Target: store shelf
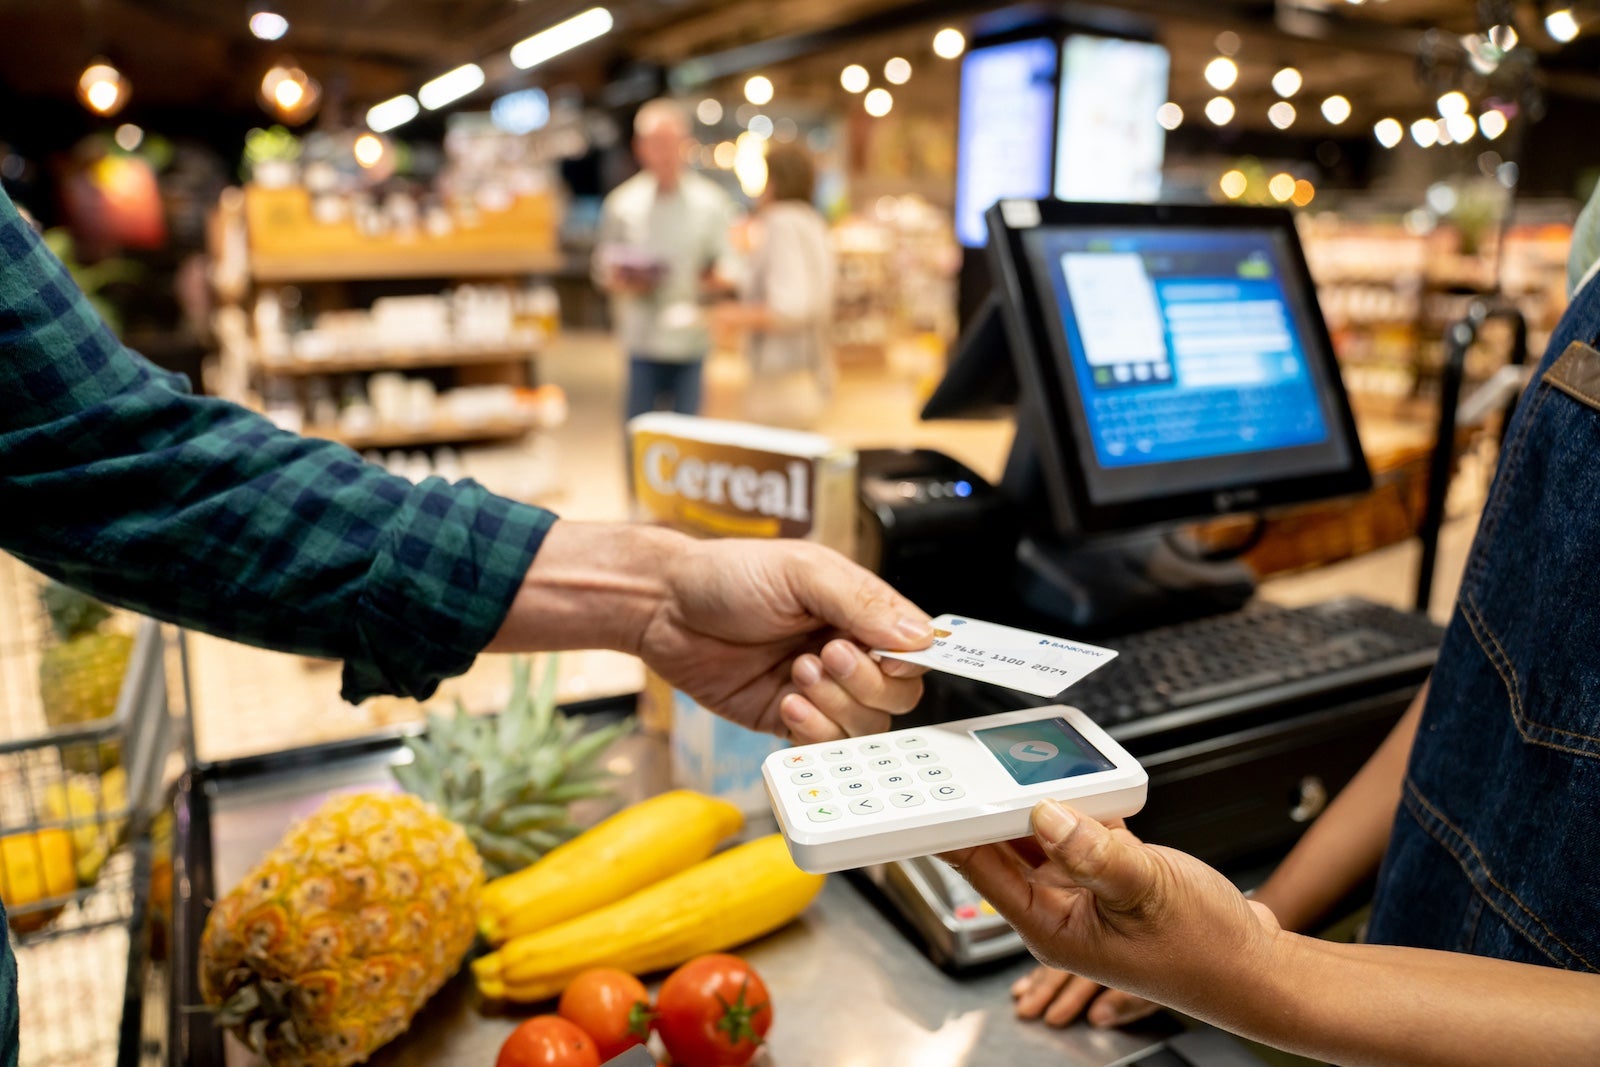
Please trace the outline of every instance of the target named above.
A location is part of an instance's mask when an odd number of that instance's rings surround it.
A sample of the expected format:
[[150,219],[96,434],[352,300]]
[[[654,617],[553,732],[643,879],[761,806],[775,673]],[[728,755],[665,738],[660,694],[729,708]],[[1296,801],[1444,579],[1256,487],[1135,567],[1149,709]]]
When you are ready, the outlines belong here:
[[402,426],[382,426],[363,434],[347,433],[334,426],[307,425],[301,432],[306,436],[332,440],[356,450],[419,447],[431,445],[516,438],[524,435],[539,427],[539,418],[534,412],[515,416],[467,423],[443,418],[423,427]]
[[387,348],[380,350],[342,353],[326,357],[282,360],[259,360],[255,367],[263,373],[290,376],[310,376],[375,371],[400,371],[413,369],[495,364],[536,358],[540,346],[511,345],[467,348],[456,346],[433,348]]
[[553,273],[561,268],[565,258],[557,252],[532,249],[504,249],[461,247],[435,248],[420,239],[414,245],[397,242],[374,242],[374,248],[347,248],[334,253],[278,253],[252,252],[250,259],[251,277],[258,283],[307,283],[311,282],[419,278],[464,278]]

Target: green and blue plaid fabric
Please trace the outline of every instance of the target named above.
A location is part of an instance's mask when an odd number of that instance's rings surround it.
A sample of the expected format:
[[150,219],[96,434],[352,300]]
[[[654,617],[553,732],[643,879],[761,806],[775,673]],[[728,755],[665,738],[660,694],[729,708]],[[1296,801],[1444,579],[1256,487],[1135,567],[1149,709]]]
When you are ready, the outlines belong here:
[[62,268],[0,191],[0,547],[65,582],[142,613],[254,645],[344,660],[343,696],[353,702],[381,692],[426,698],[442,679],[464,671],[497,631],[554,515],[499,497],[470,481],[451,484],[433,477],[416,486],[370,465],[344,446],[280,431],[260,416],[228,402],[190,395],[184,378],[162,371],[117,342]]

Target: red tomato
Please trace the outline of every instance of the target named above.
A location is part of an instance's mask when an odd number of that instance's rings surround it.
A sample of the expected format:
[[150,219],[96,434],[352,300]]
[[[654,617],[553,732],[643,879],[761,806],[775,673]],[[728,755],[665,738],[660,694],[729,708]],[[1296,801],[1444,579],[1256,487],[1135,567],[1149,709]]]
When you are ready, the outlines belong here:
[[609,968],[595,968],[579,973],[569,984],[561,996],[558,1009],[560,1016],[580,1027],[594,1040],[602,1061],[613,1058],[632,1046],[643,1044],[649,1034],[651,1014],[647,989],[637,978],[623,971]]
[[675,1064],[681,1067],[742,1067],[754,1057],[771,1025],[772,1012],[767,988],[759,975],[744,961],[731,955],[715,954],[694,958],[667,977],[657,997],[655,1026]]
[[502,1047],[496,1061],[496,1067],[599,1067],[602,1061],[592,1039],[576,1025],[558,1016],[544,1015],[528,1019],[514,1030]]

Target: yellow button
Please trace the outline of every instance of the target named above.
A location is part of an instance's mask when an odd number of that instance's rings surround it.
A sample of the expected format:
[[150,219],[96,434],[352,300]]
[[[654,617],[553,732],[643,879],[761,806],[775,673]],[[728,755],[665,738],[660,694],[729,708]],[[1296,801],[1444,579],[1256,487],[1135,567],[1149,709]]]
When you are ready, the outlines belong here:
[[996,909],[986,900],[980,900],[979,905],[981,912],[988,915],[992,915],[997,914]]

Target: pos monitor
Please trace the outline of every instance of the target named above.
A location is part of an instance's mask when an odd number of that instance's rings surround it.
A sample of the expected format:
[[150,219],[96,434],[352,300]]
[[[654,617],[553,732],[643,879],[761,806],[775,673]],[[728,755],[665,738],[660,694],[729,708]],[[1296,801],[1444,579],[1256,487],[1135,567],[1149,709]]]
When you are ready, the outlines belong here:
[[1006,474],[1008,490],[1048,509],[1048,528],[1063,538],[1140,528],[1364,491],[1372,482],[1290,212],[1278,209],[1198,205],[1077,203],[1015,199],[998,202],[987,214],[998,309],[1018,386],[1018,441]]

